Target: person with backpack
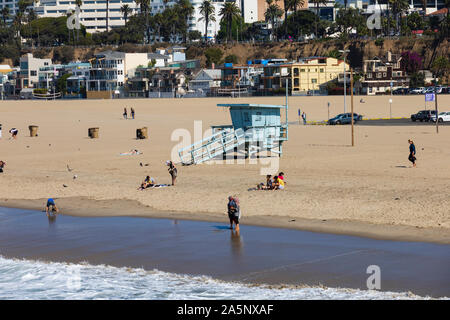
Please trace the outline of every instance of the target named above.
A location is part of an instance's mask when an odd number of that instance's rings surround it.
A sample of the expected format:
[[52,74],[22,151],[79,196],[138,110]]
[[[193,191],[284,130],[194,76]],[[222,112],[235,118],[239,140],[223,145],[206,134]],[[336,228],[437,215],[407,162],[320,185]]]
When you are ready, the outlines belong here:
[[230,222],[230,229],[233,230],[233,222],[236,226],[235,228],[238,233],[239,231],[239,226],[240,214],[241,216],[239,201],[237,197],[229,196],[228,199],[227,209]]

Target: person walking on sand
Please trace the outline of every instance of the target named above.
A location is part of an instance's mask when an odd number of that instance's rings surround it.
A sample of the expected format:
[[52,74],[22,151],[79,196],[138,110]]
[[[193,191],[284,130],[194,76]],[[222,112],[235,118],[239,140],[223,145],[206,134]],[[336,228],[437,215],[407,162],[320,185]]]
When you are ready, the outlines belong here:
[[306,114],[304,111],[302,114],[303,124],[306,125]]
[[53,213],[52,216],[56,216],[56,212],[57,214],[59,211],[55,203],[54,199],[50,198],[48,198],[46,206],[46,214],[50,219],[51,215],[50,216],[49,211]]
[[236,197],[230,196],[229,195],[228,200],[227,209],[230,222],[230,229],[233,230],[233,222],[236,226],[235,228],[237,232],[239,232],[239,228],[240,210],[239,201]]
[[174,186],[176,181],[177,175],[177,169],[173,163],[172,161],[168,160],[167,162],[166,160],[166,165],[169,166],[168,171],[170,174],[172,178],[172,186]]
[[409,139],[408,141],[409,145],[409,150],[410,154],[409,155],[408,160],[412,162],[414,168],[415,166],[416,168],[416,149],[413,141]]
[[126,121],[127,118],[127,110],[128,109],[124,108],[123,116]]
[[135,113],[134,108],[131,107],[131,113],[130,111],[132,119],[136,118],[135,117]]
[[3,173],[4,169],[5,165],[6,167],[6,162],[2,160],[0,160],[0,173]]
[[11,133],[11,138],[16,139],[17,139],[18,129],[14,128],[11,128],[9,131],[10,135]]

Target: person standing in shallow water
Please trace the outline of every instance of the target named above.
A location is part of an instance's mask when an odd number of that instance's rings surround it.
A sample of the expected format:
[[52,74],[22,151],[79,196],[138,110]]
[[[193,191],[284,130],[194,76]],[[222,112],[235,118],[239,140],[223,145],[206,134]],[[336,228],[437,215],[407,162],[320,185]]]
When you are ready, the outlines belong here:
[[233,223],[234,223],[236,227],[235,226],[236,232],[240,233],[239,232],[239,228],[240,210],[239,200],[235,197],[229,195],[228,200],[227,209],[230,222],[230,229],[233,230]]
[[408,141],[409,145],[409,150],[410,154],[409,155],[408,160],[412,162],[414,168],[415,166],[416,168],[416,149],[413,141],[409,139]]

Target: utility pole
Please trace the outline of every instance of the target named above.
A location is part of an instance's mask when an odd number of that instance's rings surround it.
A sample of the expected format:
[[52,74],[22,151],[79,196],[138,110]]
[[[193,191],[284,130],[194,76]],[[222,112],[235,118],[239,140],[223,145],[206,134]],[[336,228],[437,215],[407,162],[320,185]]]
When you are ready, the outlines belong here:
[[344,58],[344,114],[346,111],[346,67],[345,69],[346,62],[346,58],[345,54],[351,51],[349,50],[338,50],[343,54]]
[[435,107],[436,125],[436,132],[438,135],[439,131],[438,111],[437,94],[437,86],[436,88],[437,81],[436,72],[435,74],[435,82],[434,93]]
[[351,67],[350,69],[351,73],[350,78],[351,98],[351,136],[352,146],[354,146],[354,113],[353,94],[353,71]]

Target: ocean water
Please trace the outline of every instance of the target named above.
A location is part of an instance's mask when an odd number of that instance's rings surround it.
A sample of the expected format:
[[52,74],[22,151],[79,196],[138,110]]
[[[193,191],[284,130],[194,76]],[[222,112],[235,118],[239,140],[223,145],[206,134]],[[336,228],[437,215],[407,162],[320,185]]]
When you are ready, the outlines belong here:
[[121,268],[103,265],[77,264],[61,263],[19,259],[11,259],[0,256],[0,299],[150,299],[286,299],[430,299],[409,293],[382,292],[378,291],[320,287],[278,287],[251,285],[235,282],[226,282],[203,276],[193,276],[164,272],[157,270],[147,270],[135,268]]

